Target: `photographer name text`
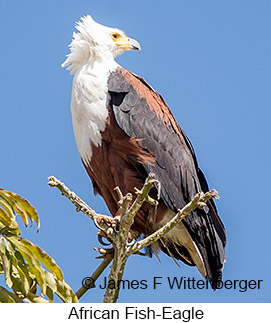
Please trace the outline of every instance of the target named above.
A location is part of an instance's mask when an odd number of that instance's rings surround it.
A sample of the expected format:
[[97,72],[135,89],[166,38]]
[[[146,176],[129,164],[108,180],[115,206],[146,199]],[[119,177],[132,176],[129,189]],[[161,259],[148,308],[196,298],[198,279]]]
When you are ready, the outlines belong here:
[[[138,280],[118,280],[120,281],[109,280],[106,276],[102,282],[96,285],[94,280],[90,277],[83,278],[82,285],[86,288],[91,288],[95,287],[104,290],[108,288],[111,289],[119,289],[134,290],[139,289],[143,290],[148,288],[156,290],[162,287],[168,287],[169,289],[188,290],[201,290],[212,289],[210,282],[200,279],[198,280],[193,277],[154,277],[150,280],[144,280],[146,279]],[[257,290],[261,289],[264,280],[254,280],[236,279],[232,280],[228,279],[220,282],[220,286],[216,289],[236,290],[243,293],[249,290]]]

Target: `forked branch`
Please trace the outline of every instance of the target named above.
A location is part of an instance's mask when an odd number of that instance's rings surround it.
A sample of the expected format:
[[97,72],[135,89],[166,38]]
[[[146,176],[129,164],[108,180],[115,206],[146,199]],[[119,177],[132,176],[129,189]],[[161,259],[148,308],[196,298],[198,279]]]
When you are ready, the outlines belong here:
[[207,201],[213,198],[220,199],[216,190],[212,190],[205,193],[201,192],[196,194],[192,200],[180,210],[179,210],[172,219],[161,228],[152,234],[141,240],[135,243],[129,250],[129,254],[133,254],[137,252],[141,249],[145,248],[158,240],[162,237],[172,229],[189,214],[197,208],[201,208],[205,206]]
[[[158,201],[150,197],[149,193],[155,183],[159,184],[155,178],[154,174],[150,174],[146,180],[144,185],[141,190],[135,188],[136,198],[132,204],[132,194],[130,193],[124,196],[120,189],[116,187],[119,198],[119,204],[121,212],[121,219],[116,232],[116,225],[111,221],[103,222],[99,223],[100,228],[108,239],[112,242],[114,253],[103,256],[104,260],[96,270],[90,277],[90,281],[95,282],[109,264],[113,257],[113,263],[112,263],[108,281],[114,284],[115,288],[108,286],[104,298],[104,302],[112,303],[117,301],[119,293],[119,283],[122,278],[128,257],[133,254],[140,254],[139,250],[143,249],[152,244],[164,236],[189,214],[197,208],[203,208],[208,200],[214,198],[219,199],[217,191],[213,190],[205,193],[197,193],[191,201],[180,210],[176,214],[172,219],[161,228],[152,234],[137,242],[131,243],[130,230],[136,215],[144,203],[149,203],[154,206],[158,206]],[[91,208],[73,192],[55,177],[51,176],[48,184],[53,187],[57,187],[76,207],[76,211],[81,211],[88,216],[94,221],[99,217],[113,219],[104,215],[98,214]],[[88,287],[82,286],[77,293],[78,299],[87,291]]]

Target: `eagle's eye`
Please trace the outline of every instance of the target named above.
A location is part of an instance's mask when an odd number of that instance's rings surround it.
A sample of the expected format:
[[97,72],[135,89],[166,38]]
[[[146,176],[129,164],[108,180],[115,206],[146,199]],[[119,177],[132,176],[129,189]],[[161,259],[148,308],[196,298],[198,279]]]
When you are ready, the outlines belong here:
[[117,40],[120,36],[118,33],[114,32],[111,34],[111,36],[113,40]]

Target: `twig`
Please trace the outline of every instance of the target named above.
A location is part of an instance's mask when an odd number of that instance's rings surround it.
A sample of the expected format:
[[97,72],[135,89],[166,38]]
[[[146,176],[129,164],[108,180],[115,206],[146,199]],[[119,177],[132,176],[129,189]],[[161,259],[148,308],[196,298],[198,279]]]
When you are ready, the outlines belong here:
[[[131,207],[127,211],[126,213],[122,215],[121,220],[119,226],[119,231],[114,242],[114,257],[110,273],[108,280],[114,282],[116,288],[107,288],[104,298],[104,303],[113,303],[117,301],[119,293],[119,289],[118,284],[121,280],[123,275],[126,262],[129,256],[129,249],[132,247],[128,245],[129,237],[129,233],[132,223],[133,225],[134,218],[144,202],[147,200],[150,191],[156,181],[154,177],[154,174],[150,174],[146,180],[142,190],[137,190],[137,196]],[[118,194],[121,198],[123,194],[119,192]],[[125,197],[122,199],[125,200]]]
[[[190,213],[197,208],[203,208],[208,200],[214,198],[218,199],[218,193],[214,190],[204,193],[198,193],[188,204],[178,211],[171,221],[170,221],[157,231],[132,245],[129,242],[129,235],[130,229],[134,221],[134,218],[144,202],[149,203],[154,206],[157,206],[158,202],[149,196],[149,193],[156,182],[160,188],[159,182],[154,178],[154,174],[150,174],[146,180],[142,190],[135,189],[136,197],[135,201],[130,205],[133,197],[130,193],[124,196],[119,188],[115,188],[119,197],[119,204],[122,216],[119,225],[119,233],[114,229],[113,225],[109,225],[105,223],[101,223],[102,229],[107,237],[111,239],[114,247],[114,252],[106,253],[103,261],[95,271],[89,278],[90,282],[94,283],[111,261],[113,259],[109,276],[108,281],[113,281],[116,288],[112,288],[108,287],[104,296],[104,302],[112,303],[117,301],[119,293],[119,288],[118,283],[122,278],[127,259],[132,254],[137,254],[144,255],[138,250],[145,248],[161,238],[172,229]],[[51,176],[48,184],[53,187],[57,187],[76,207],[77,211],[81,211],[93,220],[97,217],[106,217],[95,212],[89,206],[67,187],[55,177]],[[83,285],[76,293],[79,298],[90,288]],[[91,287],[95,287],[93,284]],[[159,193],[158,198],[159,201]]]
[[144,184],[143,188],[140,190],[136,189],[136,194],[137,196],[131,207],[128,210],[121,218],[120,227],[121,228],[120,233],[121,240],[125,241],[132,224],[133,224],[134,218],[141,207],[143,203],[149,199],[148,195],[155,182],[157,182],[157,180],[155,180],[155,175],[152,173],[150,173]]
[[76,293],[76,294],[79,300],[90,288],[94,288],[95,286],[95,282],[103,272],[113,259],[113,252],[108,252],[110,253],[105,254],[104,258],[102,262],[99,266],[93,273],[93,274],[84,281],[84,283],[79,289]]
[[92,209],[80,198],[73,192],[62,182],[55,177],[51,176],[47,178],[49,179],[48,185],[52,187],[55,187],[60,190],[61,194],[65,196],[75,205],[76,209],[77,212],[81,211],[93,220],[98,214]]
[[212,198],[219,199],[217,192],[218,191],[212,190],[205,193],[197,193],[191,201],[180,210],[176,214],[172,219],[161,228],[157,230],[157,231],[138,242],[137,242],[129,249],[129,254],[133,254],[146,247],[152,244],[162,237],[172,229],[182,220],[189,214],[197,208],[200,207],[200,208],[204,207],[206,202]]
[[[51,177],[48,177],[49,182],[48,183],[49,186],[58,188],[62,194],[63,195],[67,197],[75,206],[77,212],[81,211],[96,223],[96,218],[101,217],[109,217],[105,215],[102,215],[97,213],[87,204],[79,197],[73,192],[62,182],[55,177],[53,176],[49,176]],[[112,227],[105,222],[101,222],[100,224],[99,222],[99,228],[105,232],[108,237],[112,240],[116,239],[115,238],[115,233]]]

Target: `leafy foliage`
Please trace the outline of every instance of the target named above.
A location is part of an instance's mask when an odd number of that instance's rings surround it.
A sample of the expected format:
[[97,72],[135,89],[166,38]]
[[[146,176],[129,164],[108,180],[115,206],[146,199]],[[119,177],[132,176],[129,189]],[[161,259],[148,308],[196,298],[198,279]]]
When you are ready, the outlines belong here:
[[[42,303],[53,302],[54,293],[59,296],[63,302],[78,302],[78,298],[67,283],[63,280],[63,273],[54,260],[42,249],[28,240],[20,237],[21,232],[16,218],[16,214],[21,217],[26,227],[31,223],[35,222],[39,230],[40,224],[38,214],[33,206],[26,200],[22,197],[12,192],[0,189],[0,274],[4,274],[6,284],[13,292],[5,288],[0,286],[0,302],[15,303],[21,302]],[[41,296],[37,295],[38,289],[39,288]]]

